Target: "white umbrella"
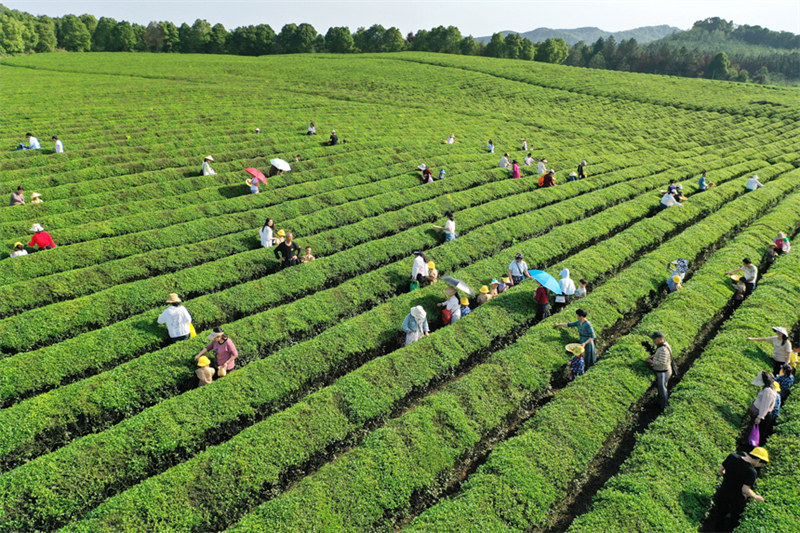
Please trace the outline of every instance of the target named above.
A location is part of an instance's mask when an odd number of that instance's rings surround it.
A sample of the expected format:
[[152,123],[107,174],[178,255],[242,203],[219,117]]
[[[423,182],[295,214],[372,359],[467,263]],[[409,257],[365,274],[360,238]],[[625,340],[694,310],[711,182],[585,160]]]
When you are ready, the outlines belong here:
[[466,283],[459,279],[447,276],[443,276],[441,279],[449,285],[455,287],[456,289],[466,293],[472,296],[476,294]]
[[282,159],[275,158],[270,160],[271,165],[279,170],[286,171],[291,171],[291,167],[290,167],[289,163]]

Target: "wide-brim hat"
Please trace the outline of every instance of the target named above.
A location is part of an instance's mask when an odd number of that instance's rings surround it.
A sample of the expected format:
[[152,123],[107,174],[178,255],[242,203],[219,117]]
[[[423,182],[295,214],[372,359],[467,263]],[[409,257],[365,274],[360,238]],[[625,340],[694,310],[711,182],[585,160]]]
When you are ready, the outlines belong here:
[[245,180],[246,185],[251,186],[253,185],[253,183],[252,179],[249,179],[249,178]]
[[41,194],[37,192],[33,192],[31,196],[33,198],[37,198],[41,196]]
[[430,260],[427,264],[427,265],[430,269],[434,269],[435,267],[435,262],[431,261]]
[[210,360],[209,358],[205,356],[201,356],[197,361],[197,365],[198,367],[202,367],[209,366],[210,364]]
[[212,332],[207,336],[207,340],[213,340],[217,337],[224,334],[223,332]]
[[541,161],[541,162],[546,163],[549,161],[545,158],[544,157]]
[[735,282],[737,282],[741,280],[742,276],[740,275],[731,275],[730,278]]
[[789,335],[785,327],[780,326],[778,327],[772,326],[773,331],[783,334],[783,335],[788,337]]
[[171,304],[172,303],[181,303],[182,301],[176,293],[169,293],[168,298],[165,303]]
[[581,164],[583,165],[587,165],[588,164],[586,160],[582,160]]
[[510,279],[507,277],[503,277],[502,276],[501,281],[505,283],[510,283]]
[[424,170],[428,167],[424,164],[421,164],[416,168],[420,170]]
[[572,177],[577,177],[577,173],[573,171],[574,172],[572,172],[568,175]]
[[15,248],[20,247],[24,247],[24,244],[21,242],[18,241],[13,244],[14,249]]
[[[779,233],[778,231],[777,237],[781,239],[785,239],[787,236],[784,232],[780,231]],[[34,193],[34,195],[36,194],[38,193]]]
[[34,223],[30,229],[29,231],[34,232],[39,232],[44,231],[44,229],[41,224],[37,223]]
[[277,235],[282,237],[286,235],[286,232],[282,229],[277,232]]
[[769,462],[769,457],[768,453],[766,449],[762,447],[756,447],[751,451],[746,453],[751,456],[759,459],[765,462]]
[[579,355],[584,354],[585,350],[584,346],[579,343],[570,343],[565,346],[565,351],[566,351],[575,355]]
[[763,376],[765,375],[763,374],[768,374],[768,372],[762,371],[757,374],[757,375],[751,382],[751,384],[760,387],[764,387],[765,385]]
[[469,299],[466,297],[462,297],[460,301],[461,305],[467,306],[468,304],[469,306]]
[[488,287],[485,285],[484,285],[479,289],[479,293],[480,292],[484,294],[487,294],[489,291]]
[[214,158],[210,155],[209,155],[205,157],[204,160],[213,161],[214,161]]
[[449,286],[444,291],[446,295],[451,296],[457,293],[457,289],[453,287]]

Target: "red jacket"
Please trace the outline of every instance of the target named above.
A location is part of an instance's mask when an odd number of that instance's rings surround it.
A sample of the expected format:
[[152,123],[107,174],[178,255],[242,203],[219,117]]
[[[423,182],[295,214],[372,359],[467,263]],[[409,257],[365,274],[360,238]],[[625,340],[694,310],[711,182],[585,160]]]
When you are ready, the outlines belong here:
[[30,242],[27,246],[31,247],[35,245],[42,249],[46,248],[49,246],[53,248],[56,246],[49,233],[43,231],[34,234]]
[[534,298],[536,302],[542,305],[549,303],[549,299],[546,288],[540,285],[536,290]]

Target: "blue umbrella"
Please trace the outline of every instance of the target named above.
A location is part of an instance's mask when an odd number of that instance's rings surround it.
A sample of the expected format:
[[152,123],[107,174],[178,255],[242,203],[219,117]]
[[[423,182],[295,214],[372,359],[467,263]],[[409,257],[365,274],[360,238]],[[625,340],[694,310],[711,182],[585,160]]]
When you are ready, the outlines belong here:
[[544,271],[538,270],[528,270],[529,274],[533,277],[533,279],[540,283],[546,288],[557,294],[563,294],[557,280],[553,276],[548,273]]

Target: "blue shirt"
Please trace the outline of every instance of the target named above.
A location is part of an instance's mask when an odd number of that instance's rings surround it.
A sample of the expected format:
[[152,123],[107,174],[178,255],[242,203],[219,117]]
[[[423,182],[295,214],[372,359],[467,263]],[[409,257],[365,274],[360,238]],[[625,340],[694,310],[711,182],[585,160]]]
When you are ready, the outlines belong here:
[[471,308],[470,310],[469,306],[461,306],[461,316],[462,318],[467,315],[471,313]]
[[698,189],[701,190],[706,190],[707,188],[707,181],[705,177],[701,176],[698,181]]
[[572,377],[573,379],[578,376],[584,375],[585,371],[585,363],[583,357],[579,356],[574,356],[570,362],[570,366]]

